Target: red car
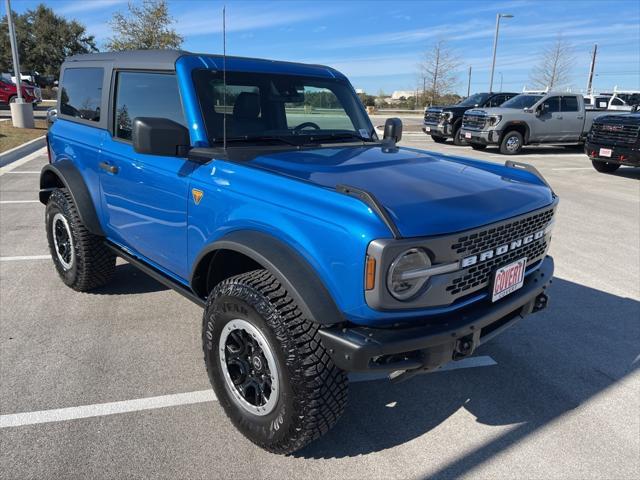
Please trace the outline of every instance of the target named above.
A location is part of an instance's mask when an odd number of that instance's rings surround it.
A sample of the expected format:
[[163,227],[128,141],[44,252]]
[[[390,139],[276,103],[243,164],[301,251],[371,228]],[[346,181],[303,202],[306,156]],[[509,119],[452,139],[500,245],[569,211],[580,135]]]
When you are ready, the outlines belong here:
[[[6,104],[13,103],[17,98],[17,86],[12,82],[4,78],[0,78],[0,104]],[[38,103],[40,99],[35,87],[24,82],[21,87],[22,89],[22,96],[26,103]]]

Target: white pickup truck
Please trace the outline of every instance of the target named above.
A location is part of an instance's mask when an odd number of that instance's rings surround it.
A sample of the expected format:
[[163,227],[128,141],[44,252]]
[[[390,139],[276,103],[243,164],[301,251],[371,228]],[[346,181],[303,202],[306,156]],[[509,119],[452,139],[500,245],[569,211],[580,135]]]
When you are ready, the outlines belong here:
[[475,149],[483,149],[490,145],[498,145],[501,153],[510,155],[519,153],[524,145],[545,144],[554,144],[575,145],[583,143],[595,117],[607,112],[602,110],[586,110],[582,95],[560,92],[551,92],[547,93],[527,93],[516,96],[496,108],[473,109],[466,111],[463,117],[461,136]]

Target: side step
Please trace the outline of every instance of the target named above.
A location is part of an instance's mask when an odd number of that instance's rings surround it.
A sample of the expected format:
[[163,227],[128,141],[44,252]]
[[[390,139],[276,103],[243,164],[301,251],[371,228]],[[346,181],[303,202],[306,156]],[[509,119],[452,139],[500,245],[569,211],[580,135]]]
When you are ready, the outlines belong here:
[[162,284],[174,290],[201,307],[204,308],[206,304],[205,300],[197,296],[191,289],[176,281],[150,265],[133,256],[118,246],[108,241],[105,241],[105,245],[117,255],[136,267],[143,272]]

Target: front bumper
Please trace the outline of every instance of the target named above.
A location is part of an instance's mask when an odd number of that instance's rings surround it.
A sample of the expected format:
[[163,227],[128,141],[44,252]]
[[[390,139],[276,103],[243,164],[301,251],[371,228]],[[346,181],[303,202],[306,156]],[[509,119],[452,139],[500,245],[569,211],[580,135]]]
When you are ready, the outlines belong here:
[[498,130],[474,130],[462,128],[461,132],[461,136],[465,141],[469,143],[473,143],[485,145],[492,145],[499,144],[502,132]]
[[[587,140],[585,144],[585,153],[593,160],[600,160],[609,163],[616,163],[621,165],[640,166],[640,149],[637,147],[628,147],[604,145],[592,143]],[[601,157],[599,153],[601,148],[612,149],[612,153],[611,157]]]
[[553,259],[547,255],[538,269],[527,277],[522,288],[495,303],[484,302],[480,305],[473,305],[440,321],[417,327],[390,328],[349,327],[345,328],[333,327],[319,330],[323,343],[337,366],[343,370],[356,372],[377,371],[419,370],[431,371],[451,361],[471,355],[476,347],[486,342],[528,314],[536,312],[546,307],[547,297],[545,291],[552,278],[554,267]]
[[441,137],[453,137],[453,126],[450,124],[438,124],[428,123],[424,122],[422,129],[424,133]]

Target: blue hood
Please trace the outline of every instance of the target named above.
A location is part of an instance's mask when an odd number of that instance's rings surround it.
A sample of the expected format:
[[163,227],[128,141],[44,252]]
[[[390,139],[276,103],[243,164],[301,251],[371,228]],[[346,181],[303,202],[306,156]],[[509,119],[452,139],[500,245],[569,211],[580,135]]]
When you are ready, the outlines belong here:
[[549,205],[553,200],[551,191],[534,174],[496,164],[406,148],[385,152],[378,146],[320,148],[311,150],[291,151],[260,156],[250,162],[252,166],[333,189],[341,184],[363,189],[374,195],[390,214],[403,237],[437,235],[470,229],[522,214]]

